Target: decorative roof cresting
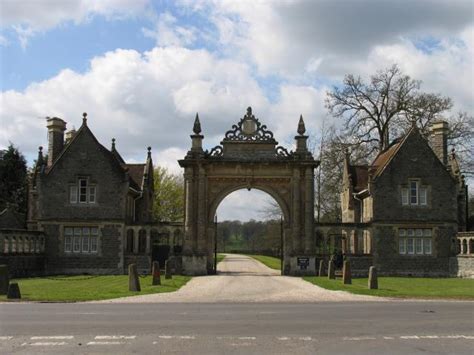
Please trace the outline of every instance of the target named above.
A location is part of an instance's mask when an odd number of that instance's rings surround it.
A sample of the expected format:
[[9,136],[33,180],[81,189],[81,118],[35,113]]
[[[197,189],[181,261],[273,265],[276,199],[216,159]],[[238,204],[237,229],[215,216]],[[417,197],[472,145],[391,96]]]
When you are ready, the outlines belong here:
[[233,125],[231,130],[227,131],[225,135],[224,141],[250,141],[265,142],[274,143],[273,133],[267,129],[267,125],[262,125],[258,118],[255,117],[252,112],[252,108],[248,106],[247,111],[245,116],[241,118],[237,125]]

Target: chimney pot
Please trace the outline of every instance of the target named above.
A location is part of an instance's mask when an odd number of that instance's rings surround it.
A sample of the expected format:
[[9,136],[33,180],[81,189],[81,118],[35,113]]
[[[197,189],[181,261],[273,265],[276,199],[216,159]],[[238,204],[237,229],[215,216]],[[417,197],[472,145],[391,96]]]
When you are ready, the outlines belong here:
[[64,132],[66,129],[66,122],[58,117],[54,117],[50,118],[47,118],[48,138],[48,166],[51,166],[56,159],[62,151],[64,147]]

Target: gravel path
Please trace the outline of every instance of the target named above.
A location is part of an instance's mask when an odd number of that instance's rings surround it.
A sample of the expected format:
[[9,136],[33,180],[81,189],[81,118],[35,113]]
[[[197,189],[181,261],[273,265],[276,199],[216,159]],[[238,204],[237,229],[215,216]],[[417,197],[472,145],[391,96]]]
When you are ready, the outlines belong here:
[[195,277],[178,291],[171,293],[166,293],[137,296],[100,301],[102,303],[245,303],[276,302],[297,303],[320,302],[329,301],[333,302],[342,301],[380,301],[384,299],[370,296],[355,295],[342,291],[330,291],[311,284],[297,277],[280,276],[280,272],[269,268],[251,257],[242,255],[228,254],[224,260],[218,264],[218,275]]

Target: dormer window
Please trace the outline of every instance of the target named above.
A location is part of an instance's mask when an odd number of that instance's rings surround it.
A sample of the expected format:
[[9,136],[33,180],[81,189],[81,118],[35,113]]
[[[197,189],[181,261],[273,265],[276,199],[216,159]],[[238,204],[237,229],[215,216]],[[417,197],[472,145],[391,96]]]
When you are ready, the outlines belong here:
[[409,187],[402,187],[401,191],[401,195],[402,205],[419,205],[423,206],[427,205],[427,186],[422,186],[418,180],[410,180],[408,186]]
[[97,190],[95,185],[89,183],[88,178],[79,178],[77,184],[70,186],[69,191],[69,200],[71,204],[78,204],[76,203],[85,204],[92,204],[96,203],[96,194]]

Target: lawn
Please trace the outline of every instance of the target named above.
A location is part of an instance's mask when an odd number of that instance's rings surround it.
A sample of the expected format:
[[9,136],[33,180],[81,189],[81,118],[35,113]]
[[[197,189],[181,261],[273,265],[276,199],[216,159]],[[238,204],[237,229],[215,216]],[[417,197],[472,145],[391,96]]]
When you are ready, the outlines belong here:
[[474,300],[474,279],[445,278],[426,278],[404,277],[379,277],[378,280],[379,289],[375,290],[370,290],[367,288],[368,278],[358,278],[352,280],[352,285],[342,285],[342,279],[330,280],[326,277],[304,277],[304,279],[314,284],[329,290],[342,290],[357,294],[369,295],[386,297],[409,298],[438,299],[457,299]]
[[[128,275],[109,275],[107,276],[71,276],[43,277],[12,280],[19,283],[22,300],[37,301],[46,301],[69,302],[80,301],[101,300],[122,297],[167,292],[174,292],[187,283],[192,277],[176,275],[170,280],[166,280],[162,275],[161,279],[162,285],[158,286],[152,286],[152,276],[140,277],[141,292],[132,292],[128,291]],[[0,301],[5,301],[7,296],[0,296]]]
[[272,269],[281,270],[281,260],[278,258],[268,256],[260,255],[247,255],[259,261]]
[[226,256],[227,255],[221,254],[217,254],[217,263],[221,262]]

